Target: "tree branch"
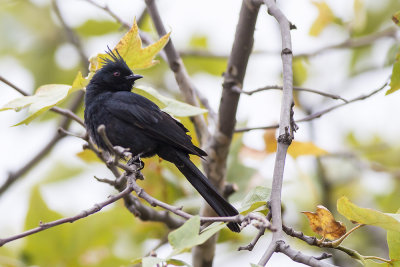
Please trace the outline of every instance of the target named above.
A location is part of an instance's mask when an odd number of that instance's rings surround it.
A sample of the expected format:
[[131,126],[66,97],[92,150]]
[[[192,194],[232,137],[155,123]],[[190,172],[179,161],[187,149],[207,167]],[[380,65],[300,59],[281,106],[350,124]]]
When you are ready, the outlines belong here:
[[[242,87],[249,57],[253,47],[255,26],[259,10],[260,4],[255,4],[250,0],[243,0],[242,3],[234,40],[228,63],[227,69],[224,74],[223,89],[218,114],[218,120],[217,125],[208,144],[207,154],[209,155],[206,163],[203,165],[208,178],[218,188],[222,188],[226,174],[226,167],[229,150],[236,121],[236,114],[240,95],[232,89],[235,86]],[[192,257],[194,266],[210,266],[213,260],[215,248],[216,235],[203,244],[194,248]],[[213,216],[215,213],[208,204],[204,204],[201,211],[201,216]]]
[[81,62],[85,70],[89,69],[89,64],[88,57],[85,53],[83,49],[81,41],[77,35],[66,23],[63,17],[59,8],[57,0],[52,0],[52,3],[53,9],[61,24],[65,32],[67,37],[72,45],[76,48],[79,54]]
[[[65,134],[57,130],[54,135],[48,143],[30,160],[22,167],[18,171],[10,173],[7,178],[5,182],[0,186],[0,196],[15,182],[20,178],[35,165],[43,159],[62,138],[65,137]],[[60,123],[58,128],[68,128],[72,118],[84,127],[84,124],[82,120],[73,113],[80,107],[84,94],[83,92],[78,92],[78,93],[72,102],[69,110],[63,109],[58,107],[54,107],[49,110],[61,114],[65,116]],[[0,75],[0,81],[8,85],[26,97],[30,95],[24,91],[17,86],[6,79]]]
[[[313,120],[322,116],[330,112],[339,108],[358,101],[364,100],[375,95],[384,89],[389,85],[390,81],[390,77],[389,77],[382,86],[372,91],[368,94],[364,94],[349,100],[347,100],[347,102],[335,105],[331,107],[311,114],[301,119],[295,120],[296,123],[304,122]],[[275,129],[279,127],[279,124],[275,124],[273,125],[255,127],[239,128],[235,130],[235,133],[245,132],[253,130],[260,130]]]
[[370,45],[376,41],[383,38],[396,38],[396,36],[398,29],[395,27],[391,27],[386,29],[379,32],[372,33],[372,34],[356,38],[350,38],[338,44],[332,45],[330,45],[326,47],[321,48],[313,52],[298,54],[297,53],[296,58],[303,57],[312,57],[333,49],[342,49],[362,47],[365,46]]
[[274,0],[263,0],[268,9],[268,13],[276,19],[279,25],[282,39],[282,51],[281,53],[283,69],[283,90],[279,128],[279,133],[272,185],[270,200],[272,219],[272,226],[278,230],[274,233],[270,244],[266,251],[260,260],[258,264],[264,266],[269,260],[274,251],[280,248],[279,243],[283,243],[281,208],[281,194],[286,154],[287,154],[287,150],[294,136],[293,134],[297,127],[293,122],[293,113],[292,108],[294,104],[293,99],[293,76],[292,63],[293,57],[292,53],[291,38],[290,32],[292,25],[277,6]]
[[109,197],[106,201],[96,204],[91,208],[83,211],[75,216],[61,219],[48,223],[44,223],[40,222],[38,227],[32,229],[24,232],[17,235],[2,239],[0,239],[0,247],[9,242],[28,236],[59,225],[67,223],[72,223],[78,220],[86,217],[95,213],[96,213],[106,206],[120,199],[129,194],[133,191],[132,184],[130,180],[128,180],[128,184],[125,189],[116,195]]
[[282,240],[277,242],[276,252],[280,252],[286,255],[294,261],[297,262],[302,263],[309,266],[318,267],[329,267],[334,266],[334,265],[320,261],[327,258],[330,258],[332,255],[325,253],[324,253],[318,257],[315,257],[306,255],[299,251],[293,249],[283,241]]
[[[341,100],[345,103],[349,101],[345,99],[338,95],[331,94],[320,91],[313,89],[306,88],[300,87],[295,87],[297,86],[293,87],[293,90],[297,91],[301,91],[308,92],[331,98],[337,100],[337,99]],[[241,91],[239,92],[250,96],[255,93],[273,89],[278,90],[283,90],[283,86],[273,85],[269,85],[271,86],[267,86],[253,90],[249,91]]]
[[[189,76],[181,58],[175,48],[171,39],[164,48],[167,58],[168,63],[172,71],[174,72],[177,83],[183,95],[186,102],[194,106],[199,106],[199,103],[195,96],[196,89]],[[158,9],[154,0],[145,0],[148,12],[152,19],[158,32],[159,36],[163,36],[167,33],[158,11]],[[193,121],[195,125],[199,141],[203,144],[205,143],[208,137],[209,133],[203,116],[198,115],[193,117]]]

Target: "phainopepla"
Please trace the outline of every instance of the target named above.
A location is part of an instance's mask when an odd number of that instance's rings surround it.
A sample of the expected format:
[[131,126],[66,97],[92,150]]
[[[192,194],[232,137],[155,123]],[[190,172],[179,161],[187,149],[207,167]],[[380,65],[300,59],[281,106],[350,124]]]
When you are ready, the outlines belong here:
[[[134,157],[149,157],[157,155],[163,159],[173,163],[215,211],[220,216],[236,216],[239,212],[223,198],[199,169],[190,161],[189,154],[197,155],[202,158],[208,154],[194,145],[183,124],[173,118],[168,114],[160,110],[156,104],[144,97],[131,92],[135,80],[143,77],[133,73],[119,53],[108,50],[108,54],[111,58],[104,59],[104,65],[94,75],[86,89],[84,118],[89,135],[98,146],[104,150],[109,150],[96,130],[102,123],[106,128],[106,134],[113,145],[128,148]],[[229,229],[235,232],[241,232],[238,223],[229,222],[228,225]]]

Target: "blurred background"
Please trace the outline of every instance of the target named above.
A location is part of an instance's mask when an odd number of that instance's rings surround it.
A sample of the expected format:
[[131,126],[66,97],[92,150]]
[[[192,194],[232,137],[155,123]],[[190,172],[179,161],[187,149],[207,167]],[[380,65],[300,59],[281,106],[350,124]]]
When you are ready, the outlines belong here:
[[[297,156],[289,155],[286,163],[283,193],[284,223],[309,235],[313,234],[302,211],[314,211],[317,205],[323,205],[336,214],[336,200],[344,194],[359,205],[393,213],[400,208],[400,126],[397,117],[400,113],[399,92],[385,96],[386,88],[371,97],[345,105],[309,122],[300,123],[294,140],[309,143],[325,152],[317,155],[308,147]],[[140,27],[154,42],[158,37],[142,1],[115,0],[111,1],[81,0],[58,1],[42,0],[0,0],[0,75],[30,94],[43,84],[71,84],[78,70],[87,75],[87,58],[114,46],[127,30],[121,22],[131,25],[135,17]],[[389,78],[399,45],[399,32],[390,17],[400,9],[399,0],[309,1],[277,1],[297,30],[292,30],[294,85],[338,95],[348,101],[381,88]],[[131,260],[144,255],[156,248],[158,256],[167,256],[171,250],[164,240],[169,230],[160,223],[142,222],[135,218],[119,202],[96,214],[72,224],[63,225],[0,247],[0,266],[114,266],[129,265]],[[104,165],[92,159],[79,156],[84,142],[74,136],[59,139],[49,153],[0,195],[0,237],[6,237],[36,226],[40,220],[47,221],[73,215],[103,200],[116,191],[107,184],[100,183],[92,177],[111,178],[111,174]],[[218,112],[223,78],[234,37],[241,1],[235,0],[205,1],[172,0],[157,2],[162,17],[196,87],[207,99],[214,110]],[[12,127],[27,116],[24,110],[17,113],[13,111],[0,112],[0,186],[4,184],[11,173],[17,172],[53,139],[62,118],[49,111],[28,125]],[[235,134],[228,166],[228,181],[236,183],[240,189],[229,199],[238,209],[247,192],[258,185],[271,186],[274,161],[273,142],[275,131],[253,130]],[[282,85],[281,41],[278,25],[262,5],[257,22],[254,46],[242,90],[249,91],[271,85]],[[186,210],[198,213],[200,198],[172,166],[155,158],[146,160],[145,179],[141,184],[151,195],[171,204],[184,205]],[[278,89],[241,96],[237,117],[237,128],[275,125],[279,121],[281,93]],[[257,231],[248,227],[240,236],[222,230],[214,266],[245,266],[258,261],[271,237],[266,234],[252,252],[236,252],[237,247],[247,244]],[[379,228],[365,227],[351,236],[344,244],[363,254],[388,258],[385,232]],[[165,95],[182,100],[173,74],[160,57],[160,63],[153,68],[136,71],[145,77],[138,84],[152,86]],[[295,120],[346,102],[341,100],[306,92],[295,92]],[[20,96],[19,92],[0,82],[0,107]],[[357,261],[338,251],[334,256],[339,266],[355,266]],[[297,265],[283,255],[274,255],[269,266],[293,266]],[[293,240],[294,247],[310,254],[318,254],[322,251]],[[77,92],[62,103],[61,107],[69,107],[76,97]],[[72,123],[69,131],[84,132],[79,125]],[[341,215],[335,216],[350,228],[352,224]],[[190,120],[186,118],[182,122],[194,133]],[[190,253],[179,257],[190,263]],[[107,6],[119,21],[101,7]],[[81,117],[84,110],[81,106],[76,111]]]

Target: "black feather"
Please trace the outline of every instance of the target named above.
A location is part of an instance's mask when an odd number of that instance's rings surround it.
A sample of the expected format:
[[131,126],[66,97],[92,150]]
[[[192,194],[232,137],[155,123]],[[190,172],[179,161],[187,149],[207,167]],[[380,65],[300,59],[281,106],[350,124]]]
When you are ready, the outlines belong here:
[[[89,134],[96,144],[104,150],[108,149],[97,132],[98,125],[105,125],[107,135],[113,145],[128,148],[132,154],[147,157],[158,155],[162,158],[175,164],[182,173],[219,216],[236,216],[239,212],[223,198],[199,169],[189,160],[189,154],[203,157],[208,154],[193,144],[186,128],[179,122],[166,113],[160,110],[156,104],[146,98],[130,92],[135,80],[129,79],[133,74],[117,50],[112,51],[109,47],[107,53],[110,57],[104,59],[104,66],[96,72],[86,89],[85,102],[85,123]],[[229,222],[228,226],[232,231],[240,232],[239,224]]]

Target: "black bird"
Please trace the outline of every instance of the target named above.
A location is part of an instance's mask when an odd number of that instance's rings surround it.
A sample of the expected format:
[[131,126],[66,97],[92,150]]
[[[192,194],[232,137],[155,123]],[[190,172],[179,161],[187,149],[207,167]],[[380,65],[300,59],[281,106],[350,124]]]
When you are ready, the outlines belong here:
[[[86,89],[84,118],[89,135],[98,146],[104,150],[109,150],[96,130],[102,123],[106,128],[106,134],[113,145],[128,148],[134,157],[149,157],[157,155],[163,159],[173,163],[214,210],[220,216],[236,216],[239,212],[223,198],[199,169],[190,161],[189,154],[196,155],[202,158],[208,154],[194,145],[183,124],[173,118],[168,114],[160,110],[156,104],[144,97],[130,92],[136,80],[143,77],[133,73],[119,53],[108,50],[108,54],[111,58],[104,59],[104,65],[94,75]],[[229,222],[227,226],[234,232],[241,232],[238,223]]]

